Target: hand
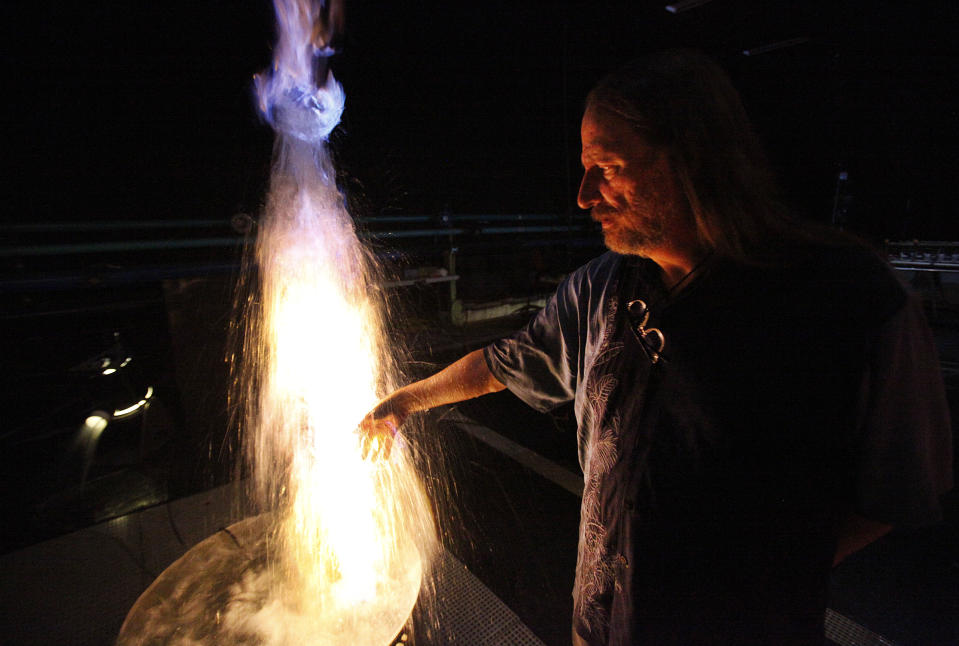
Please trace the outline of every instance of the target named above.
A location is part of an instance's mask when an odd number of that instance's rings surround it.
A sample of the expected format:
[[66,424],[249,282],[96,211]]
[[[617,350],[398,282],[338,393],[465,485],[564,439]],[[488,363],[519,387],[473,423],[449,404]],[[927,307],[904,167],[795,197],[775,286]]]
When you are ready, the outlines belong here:
[[401,398],[395,393],[382,401],[371,411],[364,418],[359,425],[358,431],[361,435],[362,449],[362,456],[364,460],[369,454],[375,459],[388,459],[395,439],[408,414],[400,403]]

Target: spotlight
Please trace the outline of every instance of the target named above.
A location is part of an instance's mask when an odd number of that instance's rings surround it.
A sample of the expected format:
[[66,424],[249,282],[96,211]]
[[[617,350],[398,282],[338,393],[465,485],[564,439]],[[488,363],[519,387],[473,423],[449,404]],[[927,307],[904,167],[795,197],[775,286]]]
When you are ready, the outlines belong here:
[[132,415],[147,405],[147,404],[153,395],[153,388],[148,386],[146,393],[142,399],[131,405],[122,409],[115,410],[112,416],[114,419],[126,417]]
[[105,429],[108,423],[107,414],[103,411],[97,411],[86,418],[82,430],[94,437],[98,437]]

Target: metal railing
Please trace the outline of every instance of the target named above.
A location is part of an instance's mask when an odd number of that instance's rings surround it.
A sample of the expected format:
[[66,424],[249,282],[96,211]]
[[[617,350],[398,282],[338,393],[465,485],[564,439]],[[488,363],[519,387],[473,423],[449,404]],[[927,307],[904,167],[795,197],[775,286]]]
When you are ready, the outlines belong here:
[[885,245],[887,258],[892,265],[897,268],[918,271],[949,272],[959,272],[959,242],[947,241],[886,241]]
[[[239,266],[241,246],[253,238],[248,233],[255,230],[255,219],[242,213],[227,219],[165,220],[120,220],[77,222],[43,222],[0,225],[0,293],[42,291],[122,284],[179,277],[192,277],[206,273],[221,274],[235,271]],[[595,225],[585,213],[573,215],[537,214],[441,214],[382,215],[356,219],[359,237],[375,242],[376,252],[383,260],[433,255],[433,264],[443,264],[451,277],[456,275],[455,256],[465,250],[495,251],[507,246],[540,247],[566,244],[571,249],[600,244]],[[447,278],[440,282],[455,283],[455,278]]]

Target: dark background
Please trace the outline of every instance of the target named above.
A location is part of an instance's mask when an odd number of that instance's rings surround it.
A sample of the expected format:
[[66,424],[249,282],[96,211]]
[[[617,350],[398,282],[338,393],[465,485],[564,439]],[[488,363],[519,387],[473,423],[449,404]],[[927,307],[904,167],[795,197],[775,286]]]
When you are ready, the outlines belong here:
[[[766,0],[718,0],[678,15],[664,11],[664,2],[348,2],[344,48],[333,65],[348,94],[344,121],[332,141],[357,216],[390,213],[566,213],[573,209],[578,173],[578,121],[584,94],[601,74],[634,55],[671,46],[695,46],[712,55],[730,71],[763,138],[789,197],[809,218],[830,221],[839,169],[850,173],[842,194],[849,226],[875,239],[956,239],[959,233],[952,206],[956,195],[957,100],[953,89],[959,70],[954,44],[959,10],[954,2],[770,2]],[[4,140],[8,168],[3,197],[3,222],[218,218],[259,209],[268,175],[272,132],[258,120],[251,97],[251,76],[269,65],[273,17],[268,0],[169,2],[4,2]],[[794,37],[808,41],[748,58],[741,51]]]
[[[256,116],[251,77],[270,64],[274,14],[269,0],[10,1],[0,2],[0,49],[3,53],[2,149],[7,165],[0,202],[0,498],[0,554],[222,484],[236,476],[235,412],[227,399],[236,284],[251,277],[239,269],[242,236],[230,218],[260,212],[269,177],[273,132]],[[441,231],[377,244],[398,270],[447,268],[455,246],[458,282],[396,288],[391,333],[412,349],[408,374],[424,375],[519,325],[529,312],[520,302],[517,318],[475,326],[451,326],[455,300],[476,302],[550,291],[551,281],[603,248],[574,203],[579,177],[579,121],[584,95],[600,76],[635,55],[678,45],[701,48],[727,68],[741,92],[789,199],[810,220],[841,223],[871,240],[959,240],[954,204],[959,183],[958,2],[716,0],[676,16],[664,10],[665,1],[393,2],[347,1],[346,33],[333,67],[347,95],[346,113],[330,144],[355,217],[411,216],[375,226]],[[460,557],[532,627],[565,642],[572,564],[577,504],[571,494],[531,492],[536,477],[500,454],[452,430],[436,437],[462,462],[453,469],[463,530]],[[946,502],[946,523],[923,534],[897,533],[841,571],[835,608],[905,643],[946,643],[956,598],[956,494]],[[547,419],[501,393],[462,407],[483,424],[576,471],[569,409]],[[953,417],[957,418],[958,317],[935,274],[921,274],[939,344]],[[96,445],[77,447],[78,428],[92,411],[117,411],[137,401],[152,387],[151,404],[133,417],[112,420]],[[34,591],[66,581],[61,599],[98,598],[58,573],[35,579]],[[134,584],[115,617],[98,609],[97,623],[111,638],[139,590]],[[540,235],[519,231],[525,223],[569,223],[569,233]],[[793,39],[799,43],[750,57],[742,51]],[[102,372],[105,358],[117,363],[133,360],[112,376]],[[512,214],[545,214],[556,220],[494,218]]]

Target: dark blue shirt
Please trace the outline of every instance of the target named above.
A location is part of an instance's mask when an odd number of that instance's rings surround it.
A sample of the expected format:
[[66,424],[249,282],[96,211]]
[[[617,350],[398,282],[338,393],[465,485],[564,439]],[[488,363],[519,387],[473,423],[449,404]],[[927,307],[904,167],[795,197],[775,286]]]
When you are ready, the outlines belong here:
[[[584,484],[574,602],[574,629],[591,644],[806,644],[822,642],[828,573],[835,549],[837,520],[850,511],[891,524],[913,524],[938,519],[938,494],[952,486],[949,417],[935,353],[919,304],[899,286],[887,265],[867,251],[851,247],[805,247],[775,266],[744,266],[720,259],[710,260],[674,293],[664,289],[658,267],[650,261],[607,253],[573,273],[525,329],[486,348],[486,358],[493,375],[529,404],[543,411],[572,399],[578,424],[578,446]],[[666,345],[656,362],[626,304],[642,298],[651,314],[643,329],[662,330]]]

